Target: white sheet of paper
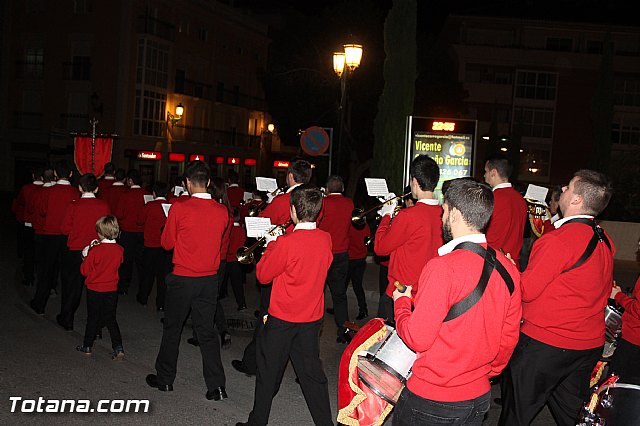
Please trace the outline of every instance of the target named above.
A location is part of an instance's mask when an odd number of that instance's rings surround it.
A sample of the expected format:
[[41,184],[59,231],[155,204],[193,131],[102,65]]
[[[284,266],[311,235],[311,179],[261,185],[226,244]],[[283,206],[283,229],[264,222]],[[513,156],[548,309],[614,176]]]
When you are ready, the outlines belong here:
[[168,217],[169,211],[171,207],[171,204],[167,203],[162,203],[162,206],[165,216]]
[[273,227],[270,218],[254,217],[245,217],[245,222],[247,234],[248,237],[259,238],[261,237],[268,231]]
[[256,186],[258,191],[272,192],[278,189],[277,179],[272,178],[256,177]]
[[145,204],[149,202],[154,200],[154,199],[153,195],[145,195],[147,194],[143,195]]
[[175,196],[179,196],[185,189],[181,186],[175,186],[174,189],[174,194]]
[[365,181],[368,195],[373,197],[384,196],[388,194],[389,192],[385,178],[365,178]]
[[548,188],[532,184],[528,184],[527,190],[525,194],[525,198],[529,198],[540,202],[546,204],[546,197],[548,192]]
[[246,192],[245,190],[243,197],[243,199],[245,202],[250,200],[253,199],[253,193],[251,192]]

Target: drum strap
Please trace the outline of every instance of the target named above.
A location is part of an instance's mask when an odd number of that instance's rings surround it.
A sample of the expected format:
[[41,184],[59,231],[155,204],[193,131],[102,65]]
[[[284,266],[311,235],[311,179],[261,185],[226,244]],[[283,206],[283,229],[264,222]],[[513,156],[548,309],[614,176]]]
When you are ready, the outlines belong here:
[[480,279],[475,289],[463,299],[453,305],[449,311],[443,322],[449,321],[458,317],[466,312],[480,300],[487,286],[494,269],[496,269],[509,289],[509,293],[513,295],[514,287],[514,282],[507,270],[496,258],[495,250],[490,247],[484,249],[480,244],[469,242],[462,242],[455,247],[454,250],[462,249],[471,251],[484,259],[484,264]]
[[595,250],[596,247],[599,242],[604,242],[609,248],[611,251],[611,245],[602,228],[598,226],[595,220],[583,218],[576,218],[568,221],[564,224],[573,223],[581,223],[592,227],[594,234],[588,244],[584,252],[574,265],[569,268],[562,271],[563,274],[582,265],[591,255]]

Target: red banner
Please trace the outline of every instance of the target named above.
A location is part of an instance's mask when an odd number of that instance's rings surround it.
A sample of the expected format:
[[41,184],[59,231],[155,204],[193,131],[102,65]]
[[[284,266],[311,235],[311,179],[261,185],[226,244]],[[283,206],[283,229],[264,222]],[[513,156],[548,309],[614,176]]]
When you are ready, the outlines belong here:
[[102,175],[104,171],[104,167],[106,163],[111,161],[113,142],[113,138],[96,137],[92,142],[92,138],[87,136],[79,136],[74,139],[75,150],[74,151],[74,159],[77,169],[81,174],[92,173],[98,177]]

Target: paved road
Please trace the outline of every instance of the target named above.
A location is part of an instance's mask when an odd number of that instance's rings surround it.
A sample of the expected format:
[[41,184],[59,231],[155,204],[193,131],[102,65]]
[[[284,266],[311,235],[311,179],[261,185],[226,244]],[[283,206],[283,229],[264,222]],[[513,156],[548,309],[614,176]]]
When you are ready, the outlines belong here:
[[[162,393],[145,385],[145,376],[152,372],[162,332],[159,316],[151,305],[147,309],[136,304],[133,295],[119,300],[118,319],[122,331],[126,357],[122,362],[112,361],[109,356],[111,349],[106,330],[104,340],[96,342],[93,355],[89,357],[80,354],[73,349],[81,342],[86,316],[84,299],[76,318],[75,331],[67,333],[54,322],[59,309],[60,298],[50,299],[44,316],[35,315],[27,306],[34,289],[21,286],[20,262],[16,255],[13,222],[5,202],[0,205],[0,225],[4,230],[0,246],[0,299],[2,303],[0,320],[0,424],[72,424],[89,421],[95,424],[110,424],[115,421],[121,424],[196,424],[233,425],[238,421],[246,421],[253,402],[254,380],[231,369],[231,360],[240,358],[251,336],[250,331],[238,329],[232,331],[232,346],[221,353],[226,370],[229,399],[222,402],[207,401],[204,396],[206,390],[202,374],[201,358],[198,349],[185,342],[191,334],[190,326],[185,327],[174,392]],[[11,396],[19,396],[25,399],[88,399],[95,403],[99,400],[149,399],[151,407],[149,413],[129,414],[109,414],[93,413],[83,414],[11,413]],[[291,367],[289,367],[273,405],[271,425],[311,425],[312,421]],[[335,343],[335,326],[331,317],[326,317],[321,340],[321,353],[329,383],[333,416],[337,415],[336,402],[337,370],[343,346]],[[370,312],[377,309],[377,265],[369,264],[366,275],[366,286]],[[253,275],[249,275],[247,289],[250,313],[258,304]],[[236,313],[232,298],[222,301],[229,317],[251,320],[250,314],[244,317]],[[494,404],[484,424],[496,425],[500,408]],[[553,425],[549,412],[544,410],[533,425]],[[349,301],[352,318],[358,313],[355,298],[350,290]],[[496,386],[494,396],[500,392]]]

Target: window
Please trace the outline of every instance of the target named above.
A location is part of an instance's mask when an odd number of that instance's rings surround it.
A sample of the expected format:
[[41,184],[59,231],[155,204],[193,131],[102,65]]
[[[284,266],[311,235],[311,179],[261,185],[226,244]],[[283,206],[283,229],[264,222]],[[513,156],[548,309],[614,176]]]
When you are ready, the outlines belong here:
[[564,51],[568,52],[572,51],[573,40],[569,38],[565,38],[549,37],[546,41],[546,49],[554,51]]
[[25,60],[23,64],[23,69],[22,76],[28,78],[35,78],[39,79],[43,77],[44,69],[44,49],[40,47],[33,48],[27,48],[25,52]]
[[523,147],[523,151],[520,156],[519,169],[519,178],[521,179],[525,178],[531,180],[545,180],[549,175],[551,152],[551,145],[541,144],[525,144]]
[[168,82],[169,54],[169,50],[168,46],[162,44],[151,40],[144,39],[140,39],[138,43],[138,59],[136,81],[137,83],[166,89]]
[[553,129],[553,114],[554,116],[553,109],[515,107],[514,112],[513,129],[518,128],[521,135],[527,137],[550,138],[552,137]]
[[169,49],[166,45],[154,41],[141,38],[138,43],[138,58],[136,80],[136,91],[134,121],[134,134],[158,137],[162,137],[166,119],[166,102],[167,96]]
[[517,71],[516,82],[515,97],[519,98],[545,100],[555,100],[556,96],[557,80],[557,75],[553,73],[532,72],[524,71]]
[[202,41],[207,41],[208,39],[208,32],[207,28],[203,27],[201,27],[198,31],[198,39]]
[[134,124],[134,134],[138,135],[153,136],[158,137],[162,136],[165,123],[166,99],[166,94],[156,92],[149,90],[144,90],[136,89],[135,111]]
[[80,56],[74,56],[73,58],[71,70],[71,80],[89,80],[90,76],[91,62],[90,57]]
[[476,64],[467,64],[465,68],[465,81],[469,83],[486,83],[503,84],[507,85],[512,83],[512,73],[511,69],[504,67]]
[[640,80],[616,80],[614,84],[614,103],[618,106],[631,106],[640,107]]
[[594,54],[599,54],[603,52],[603,43],[602,41],[592,40],[588,40],[586,44],[586,49],[587,53]]
[[612,126],[612,143],[616,144],[633,145],[640,146],[640,125],[621,125],[615,122]]

